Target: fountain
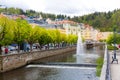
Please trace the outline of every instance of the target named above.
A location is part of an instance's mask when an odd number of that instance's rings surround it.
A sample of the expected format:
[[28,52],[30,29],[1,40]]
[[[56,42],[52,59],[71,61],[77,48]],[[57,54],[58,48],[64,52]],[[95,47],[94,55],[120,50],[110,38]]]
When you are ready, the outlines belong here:
[[[81,63],[79,64],[83,63],[83,64],[88,61],[88,63],[91,59],[95,59],[99,57],[97,54],[90,54],[87,52],[86,51],[84,48],[85,48],[84,45],[84,43],[82,41],[81,33],[78,34],[77,46],[76,55],[75,54],[76,58],[76,63]],[[92,51],[93,53],[93,50]]]
[[84,51],[84,45],[82,41],[81,33],[79,33],[78,36],[77,45],[76,58],[76,63],[84,63],[84,59],[83,56],[85,52]]
[[82,40],[81,33],[78,34],[77,47],[77,55],[79,55],[84,54],[84,46]]

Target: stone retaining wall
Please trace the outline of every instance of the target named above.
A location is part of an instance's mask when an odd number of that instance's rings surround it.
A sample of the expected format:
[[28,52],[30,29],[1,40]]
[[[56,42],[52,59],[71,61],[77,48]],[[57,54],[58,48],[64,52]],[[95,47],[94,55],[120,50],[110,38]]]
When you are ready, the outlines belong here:
[[64,53],[75,50],[77,48],[75,47],[67,47],[69,48],[65,48],[50,50],[38,51],[27,53],[14,54],[2,56],[0,56],[0,72],[3,72],[8,71],[13,69],[18,68],[25,65],[31,61],[36,60],[42,58],[51,56]]

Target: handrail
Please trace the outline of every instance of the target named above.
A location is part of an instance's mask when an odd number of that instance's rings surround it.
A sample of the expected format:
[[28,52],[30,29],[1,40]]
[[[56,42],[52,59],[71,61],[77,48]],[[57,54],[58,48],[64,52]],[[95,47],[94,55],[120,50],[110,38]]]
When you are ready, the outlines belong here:
[[106,80],[111,80],[111,76],[110,67],[110,56],[108,52],[108,48],[107,51],[107,57],[106,55],[107,59],[107,63],[106,74]]
[[111,76],[110,67],[109,55],[106,43],[105,45],[105,49],[104,58],[104,62],[101,72],[100,80],[111,80]]

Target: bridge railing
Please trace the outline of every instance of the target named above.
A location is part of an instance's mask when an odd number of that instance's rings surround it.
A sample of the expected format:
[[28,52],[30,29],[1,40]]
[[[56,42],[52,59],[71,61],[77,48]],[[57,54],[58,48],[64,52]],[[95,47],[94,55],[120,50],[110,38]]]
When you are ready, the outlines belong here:
[[110,67],[110,56],[108,52],[108,49],[107,51],[107,63],[106,76],[106,80],[111,80],[111,76]]
[[105,45],[105,49],[104,58],[104,62],[101,73],[100,80],[111,80],[111,76],[110,67],[109,55],[107,47],[107,45]]

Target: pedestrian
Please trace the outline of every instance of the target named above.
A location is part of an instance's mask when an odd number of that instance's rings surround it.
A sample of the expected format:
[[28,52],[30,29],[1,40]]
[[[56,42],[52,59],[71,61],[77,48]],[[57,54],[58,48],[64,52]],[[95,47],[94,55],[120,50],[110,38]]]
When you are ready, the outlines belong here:
[[5,54],[8,54],[8,49],[9,48],[5,47]]
[[27,45],[27,52],[29,52],[29,47]]

